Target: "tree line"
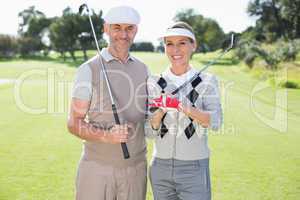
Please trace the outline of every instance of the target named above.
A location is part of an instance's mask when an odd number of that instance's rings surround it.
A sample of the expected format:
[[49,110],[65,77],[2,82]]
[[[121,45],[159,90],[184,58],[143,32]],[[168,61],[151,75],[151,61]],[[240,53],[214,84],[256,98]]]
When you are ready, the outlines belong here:
[[[238,42],[236,54],[240,60],[244,60],[248,66],[252,68],[254,60],[258,57],[263,58],[268,64],[269,68],[276,68],[280,60],[294,60],[299,51],[300,25],[300,0],[250,0],[248,4],[247,12],[250,17],[256,17],[256,22],[255,26],[248,27],[245,31],[239,33],[230,32],[226,34],[216,21],[205,17],[192,9],[179,10],[173,19],[176,21],[184,21],[190,24],[194,29],[198,45],[197,52],[205,52],[214,51],[221,48],[226,48],[230,35],[233,33],[238,37]],[[18,31],[18,36],[0,35],[0,57],[14,57],[17,53],[21,56],[24,57],[43,53],[46,57],[50,50],[58,51],[65,60],[66,52],[76,61],[75,51],[81,50],[86,60],[87,58],[87,50],[91,49],[95,49],[92,34],[87,15],[80,15],[72,10],[68,7],[62,11],[62,16],[50,18],[44,16],[46,15],[32,6],[18,13],[21,20]],[[101,47],[107,46],[106,42],[103,38],[103,25],[102,10],[97,13],[92,10],[92,20],[95,26],[95,30]],[[150,42],[137,42],[130,49],[134,51],[164,51],[163,42],[157,48]],[[276,44],[276,49],[271,51],[266,48],[264,48],[265,44]]]
[[[61,17],[48,18],[40,11],[36,10],[34,6],[32,6],[22,11],[18,15],[21,20],[18,31],[18,37],[14,37],[6,35],[0,35],[0,56],[14,56],[17,52],[23,57],[35,55],[41,52],[46,56],[47,56],[50,50],[54,50],[60,53],[65,60],[67,51],[74,60],[76,60],[75,51],[78,50],[82,50],[85,58],[87,58],[86,50],[94,47],[91,29],[89,25],[89,20],[87,15],[80,15],[76,12],[74,12],[68,7],[63,10]],[[92,12],[92,20],[95,26],[95,31],[100,40],[103,33],[102,31],[103,27],[102,10],[98,13]],[[99,43],[104,45],[102,39]]]
[[[58,17],[49,18],[42,12],[32,6],[21,11],[18,15],[21,20],[18,30],[18,37],[0,34],[0,57],[14,57],[17,53],[22,57],[30,56],[40,54],[47,56],[51,49],[60,53],[65,60],[67,52],[76,61],[75,51],[82,50],[85,59],[87,59],[87,49],[95,49],[89,20],[87,15],[81,15],[78,13],[73,11],[68,7],[62,11],[62,16]],[[205,18],[201,15],[197,15],[193,9],[179,11],[175,17],[174,20],[186,21],[195,26],[195,30],[197,39],[200,42],[199,51],[212,51],[220,48],[222,40],[225,35],[223,31],[216,21]],[[103,38],[103,25],[104,21],[102,17],[102,10],[98,13],[92,12],[92,20],[94,24],[96,33],[101,47],[107,46],[106,42]],[[163,51],[163,45],[156,47],[150,42],[137,42],[132,45],[131,50],[134,51]]]

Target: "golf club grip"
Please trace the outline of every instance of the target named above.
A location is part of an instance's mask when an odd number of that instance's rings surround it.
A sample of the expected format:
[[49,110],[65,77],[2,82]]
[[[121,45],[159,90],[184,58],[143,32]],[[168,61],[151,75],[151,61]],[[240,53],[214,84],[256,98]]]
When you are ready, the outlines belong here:
[[[126,143],[121,143],[121,147],[123,152],[124,159],[126,159],[130,158],[129,152],[127,147]],[[112,109],[115,121],[116,124],[120,125],[120,122],[118,114],[116,108],[115,104],[112,104]]]
[[126,143],[121,143],[121,145],[123,153],[124,159],[126,159],[130,158],[130,157]]

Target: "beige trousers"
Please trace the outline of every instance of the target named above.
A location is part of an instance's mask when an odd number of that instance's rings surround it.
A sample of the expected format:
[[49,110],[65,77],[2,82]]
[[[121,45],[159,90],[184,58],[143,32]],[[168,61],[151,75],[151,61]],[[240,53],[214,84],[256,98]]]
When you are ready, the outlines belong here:
[[146,196],[147,172],[147,166],[146,162],[141,162],[135,166],[131,166],[126,168],[116,168],[112,166],[103,166],[99,163],[82,159],[79,164],[77,177],[76,182],[76,200],[145,200]]

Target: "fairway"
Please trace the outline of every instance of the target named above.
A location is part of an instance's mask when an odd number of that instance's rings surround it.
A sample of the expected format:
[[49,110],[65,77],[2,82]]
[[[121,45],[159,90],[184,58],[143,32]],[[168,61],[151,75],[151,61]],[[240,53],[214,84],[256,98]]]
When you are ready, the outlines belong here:
[[[300,90],[286,89],[276,89],[246,72],[243,66],[235,63],[230,57],[226,57],[209,70],[219,76],[224,114],[224,124],[220,131],[209,133],[209,143],[211,151],[211,162],[212,192],[214,200],[300,200],[300,112]],[[74,183],[78,162],[81,152],[81,141],[68,133],[66,126],[69,99],[74,75],[76,68],[61,62],[51,61],[18,60],[16,61],[0,61],[0,79],[16,79],[25,78],[18,91],[13,82],[0,84],[0,106],[1,110],[0,129],[0,200],[69,200],[74,199]],[[158,74],[166,68],[168,64],[166,57],[162,54],[154,53],[134,53],[137,57],[144,61],[150,68],[152,73]],[[198,69],[214,55],[194,55],[192,64]],[[152,200],[151,188],[148,184],[147,200]],[[151,141],[148,141],[148,160],[151,156]]]

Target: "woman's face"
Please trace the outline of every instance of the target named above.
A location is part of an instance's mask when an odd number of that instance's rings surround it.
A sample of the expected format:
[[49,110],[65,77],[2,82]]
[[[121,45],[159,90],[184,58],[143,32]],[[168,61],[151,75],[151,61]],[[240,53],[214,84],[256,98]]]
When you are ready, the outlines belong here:
[[165,38],[165,51],[173,67],[186,67],[188,66],[191,55],[195,50],[196,47],[194,42],[193,44],[190,39],[188,37],[182,36],[170,36]]

